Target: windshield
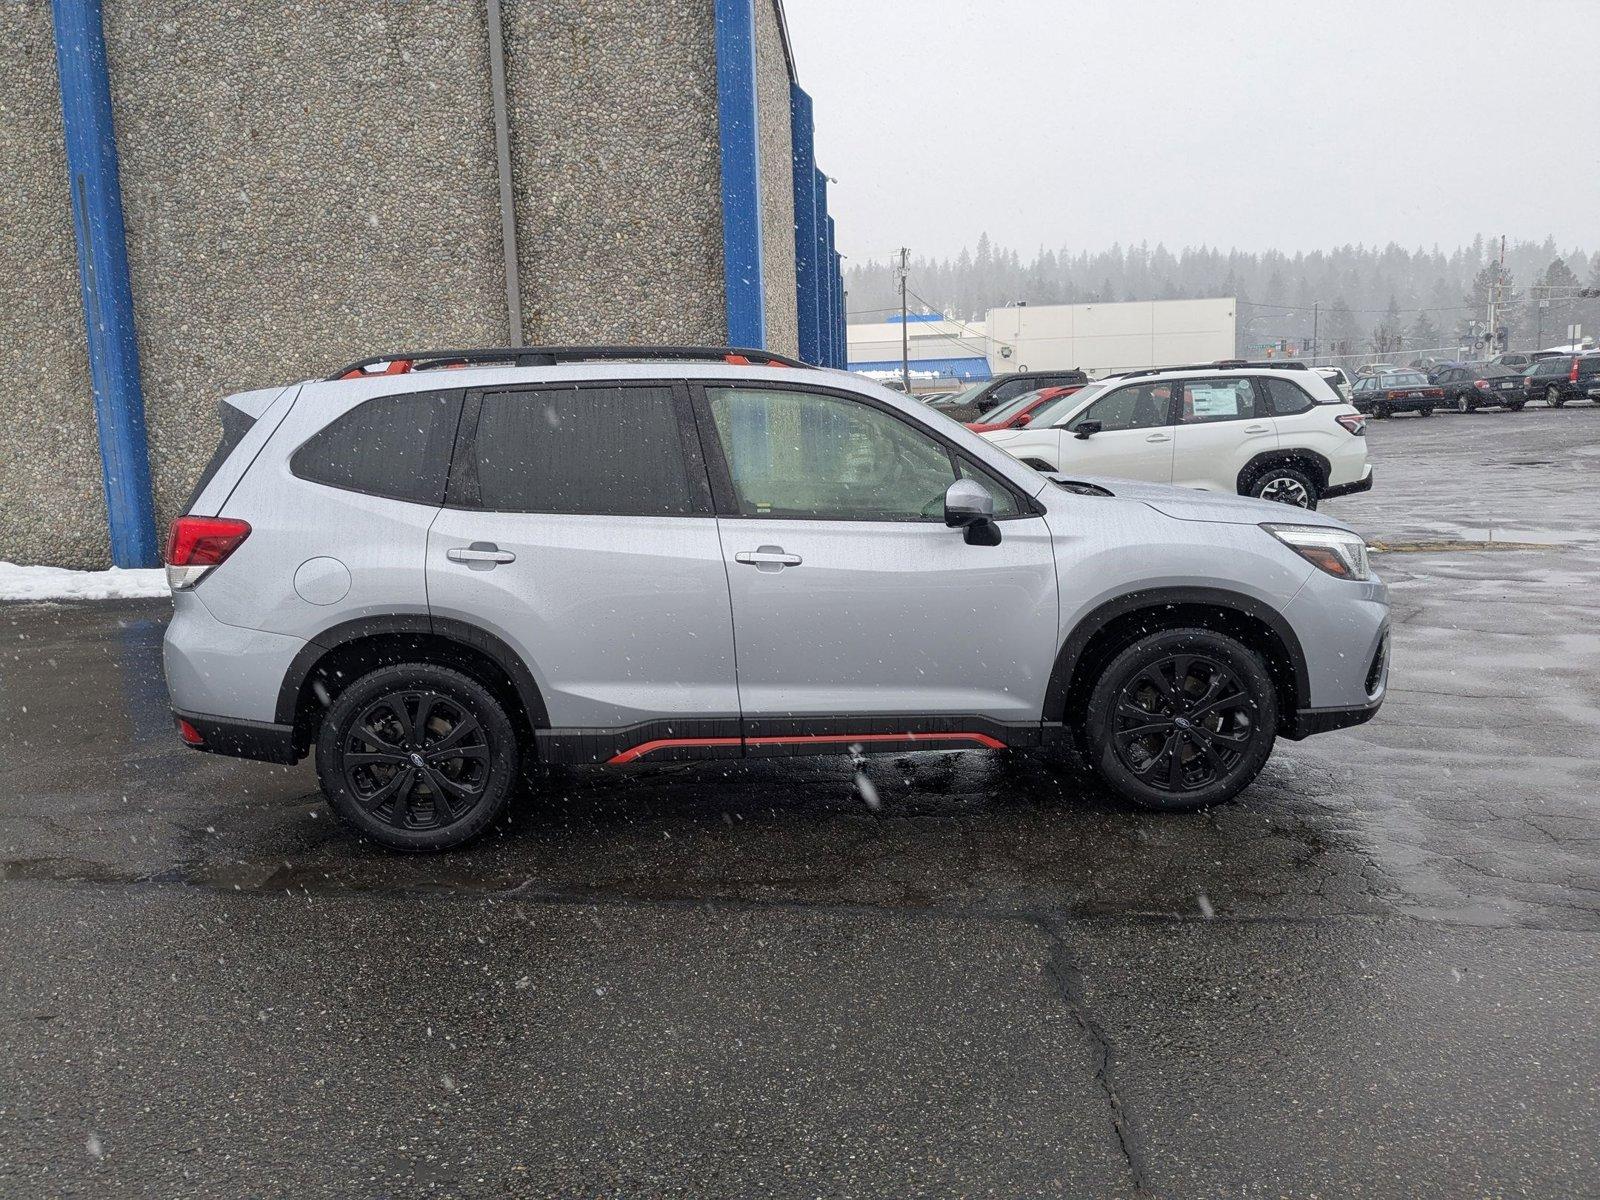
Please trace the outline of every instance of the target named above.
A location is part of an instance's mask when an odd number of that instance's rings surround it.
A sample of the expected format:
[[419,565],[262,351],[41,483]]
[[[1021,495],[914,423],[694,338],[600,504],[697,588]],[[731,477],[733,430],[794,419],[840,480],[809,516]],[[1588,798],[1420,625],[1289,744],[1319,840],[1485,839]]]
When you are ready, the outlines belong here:
[[1076,391],[1057,398],[1044,405],[1031,416],[1029,428],[1042,428],[1051,426],[1056,424],[1081,403],[1101,394],[1110,386],[1109,382],[1091,383]]
[[987,384],[979,383],[961,391],[950,395],[940,397],[930,401],[930,406],[940,410],[952,408],[971,403]]
[[1003,404],[981,417],[982,421],[987,424],[1002,423],[1036,401],[1042,389],[1036,389],[1025,393]]

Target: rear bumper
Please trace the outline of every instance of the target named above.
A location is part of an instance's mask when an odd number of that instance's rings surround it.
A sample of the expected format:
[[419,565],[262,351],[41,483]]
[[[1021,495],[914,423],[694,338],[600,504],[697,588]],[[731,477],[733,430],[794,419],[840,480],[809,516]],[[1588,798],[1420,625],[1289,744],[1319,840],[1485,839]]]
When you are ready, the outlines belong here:
[[197,744],[184,735],[183,740],[194,749],[212,753],[284,764],[292,764],[298,761],[293,726],[189,713],[173,708],[174,720],[188,725],[202,739]]
[[1323,490],[1322,495],[1324,499],[1371,491],[1374,478],[1372,470],[1369,464],[1363,477],[1355,482],[1342,484],[1331,485]]

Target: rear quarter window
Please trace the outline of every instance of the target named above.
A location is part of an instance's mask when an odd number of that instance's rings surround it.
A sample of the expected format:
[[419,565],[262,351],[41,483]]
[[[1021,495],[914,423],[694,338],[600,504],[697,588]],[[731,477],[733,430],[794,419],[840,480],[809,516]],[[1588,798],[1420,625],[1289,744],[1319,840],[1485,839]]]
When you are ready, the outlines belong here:
[[443,504],[453,442],[462,399],[461,391],[416,393],[374,398],[341,415],[304,443],[291,458],[290,469],[297,477],[343,490],[437,506]]
[[1285,416],[1296,415],[1309,411],[1314,407],[1316,400],[1297,384],[1289,380],[1275,377],[1264,377],[1256,379],[1266,394],[1268,412],[1274,416]]
[[218,405],[221,427],[221,435],[216,449],[204,468],[185,504],[185,513],[190,512],[204,490],[256,422],[254,418],[223,400]]

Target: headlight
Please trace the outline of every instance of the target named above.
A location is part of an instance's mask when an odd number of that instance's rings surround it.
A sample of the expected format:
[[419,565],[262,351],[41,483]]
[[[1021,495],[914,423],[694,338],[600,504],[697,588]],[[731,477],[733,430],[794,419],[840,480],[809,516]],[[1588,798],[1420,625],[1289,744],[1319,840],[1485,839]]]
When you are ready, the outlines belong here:
[[1309,562],[1330,575],[1349,580],[1363,581],[1371,578],[1366,543],[1359,535],[1341,530],[1325,527],[1267,524],[1260,526]]

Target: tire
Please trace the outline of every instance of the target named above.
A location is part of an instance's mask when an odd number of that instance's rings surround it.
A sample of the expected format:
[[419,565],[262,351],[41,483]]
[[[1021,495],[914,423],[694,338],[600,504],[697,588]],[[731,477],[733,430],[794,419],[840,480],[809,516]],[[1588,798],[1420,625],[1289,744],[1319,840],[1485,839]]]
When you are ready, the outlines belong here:
[[1526,402],[1524,401],[1506,403],[1504,407],[1507,412],[1518,412],[1522,411]]
[[1122,650],[1104,670],[1091,693],[1083,735],[1086,760],[1114,793],[1140,807],[1170,811],[1194,810],[1230,800],[1256,777],[1272,751],[1278,720],[1277,695],[1262,658],[1234,639],[1202,628],[1184,628],[1148,635]]
[[1545,397],[1547,405],[1552,408],[1559,408],[1565,405],[1566,399],[1562,394],[1559,388],[1553,385],[1546,388]]
[[1316,510],[1319,497],[1319,489],[1313,478],[1297,467],[1286,465],[1276,465],[1265,468],[1255,476],[1247,492],[1252,497],[1310,510]]
[[482,684],[457,670],[414,662],[387,667],[358,678],[339,695],[325,717],[317,742],[316,767],[324,794],[340,820],[389,849],[413,852],[439,851],[458,846],[482,832],[502,813],[517,780],[519,752],[515,731],[501,703]]
[[1469,414],[1474,411],[1474,407],[1471,401],[1464,392],[1456,396],[1456,411],[1463,414]]
[[1425,418],[1433,416],[1434,408],[1431,406],[1423,406],[1418,411],[1418,416]]

